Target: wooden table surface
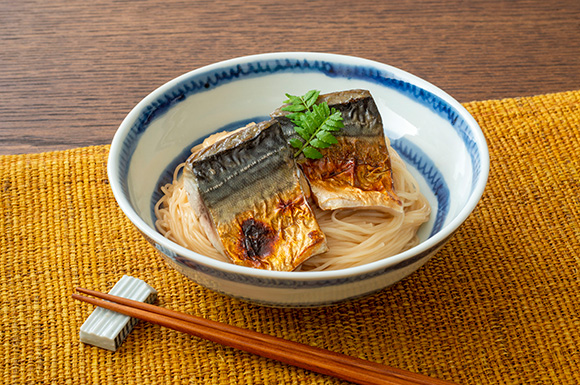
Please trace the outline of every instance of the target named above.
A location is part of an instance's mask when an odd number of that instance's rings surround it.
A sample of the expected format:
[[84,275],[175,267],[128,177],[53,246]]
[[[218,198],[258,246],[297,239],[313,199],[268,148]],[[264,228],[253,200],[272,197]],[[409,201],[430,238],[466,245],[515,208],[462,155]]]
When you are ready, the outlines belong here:
[[218,61],[244,55],[280,51],[314,51],[353,55],[384,62],[412,73],[442,88],[461,102],[532,95],[580,89],[580,0],[413,1],[409,0],[386,1],[352,0],[278,2],[261,0],[230,1],[218,0],[171,1],[55,0],[0,0],[0,154],[33,153],[109,143],[122,119],[139,100],[165,82],[185,72]]

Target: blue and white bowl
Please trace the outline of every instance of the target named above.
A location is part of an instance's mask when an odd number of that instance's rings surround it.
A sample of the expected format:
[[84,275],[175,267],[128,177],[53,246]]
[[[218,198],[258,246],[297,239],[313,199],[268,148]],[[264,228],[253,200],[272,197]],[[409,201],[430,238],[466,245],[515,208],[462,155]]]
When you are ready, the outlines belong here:
[[[145,97],[125,118],[114,137],[110,150],[108,172],[113,193],[122,210],[171,266],[198,284],[218,292],[252,302],[274,306],[321,306],[363,296],[385,288],[408,276],[424,264],[451,236],[473,210],[484,191],[489,169],[489,156],[485,139],[477,123],[459,103],[437,87],[411,74],[384,64],[359,58],[330,54],[298,53],[274,53],[236,58],[194,70],[168,82]],[[301,94],[311,89],[319,89],[322,93],[357,88],[368,89],[374,97],[382,116],[386,133],[417,179],[432,208],[431,220],[419,229],[420,244],[400,254],[361,266],[335,271],[311,272],[287,272],[265,271],[221,262],[186,249],[165,238],[155,229],[153,208],[160,195],[159,185],[170,181],[174,168],[186,158],[192,146],[210,134],[218,131],[240,127],[248,122],[266,120],[269,113],[279,106],[284,99],[284,93]]]

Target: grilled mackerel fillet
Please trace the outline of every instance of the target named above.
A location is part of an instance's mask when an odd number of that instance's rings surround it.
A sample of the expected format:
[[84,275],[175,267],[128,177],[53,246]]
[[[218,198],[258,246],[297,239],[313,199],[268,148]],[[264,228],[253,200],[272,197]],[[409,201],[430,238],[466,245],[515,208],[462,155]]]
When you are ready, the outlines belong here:
[[[334,135],[339,142],[325,149],[319,149],[324,156],[320,159],[309,159],[301,155],[297,162],[309,183],[315,200],[322,210],[331,210],[341,208],[370,207],[384,209],[398,213],[403,211],[402,203],[394,191],[390,158],[385,139],[381,116],[369,90],[350,90],[320,95],[316,103],[327,102],[328,106],[341,112],[345,127]],[[283,106],[273,112],[271,116],[280,122],[284,133],[289,139],[297,135],[293,129],[294,125],[286,116],[288,112],[280,110]]]
[[240,129],[191,155],[186,162],[184,170],[184,183],[190,203],[198,216],[210,240],[216,249],[232,260],[235,264],[263,269],[286,271],[293,270],[310,257],[327,250],[326,239],[317,222],[300,186],[298,170],[279,123],[275,119]]

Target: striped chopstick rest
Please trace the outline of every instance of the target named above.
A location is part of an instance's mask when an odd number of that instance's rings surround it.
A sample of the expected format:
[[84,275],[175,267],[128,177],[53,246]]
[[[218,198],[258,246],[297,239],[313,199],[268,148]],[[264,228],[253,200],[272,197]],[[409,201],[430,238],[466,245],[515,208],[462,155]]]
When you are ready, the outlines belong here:
[[[81,342],[112,351],[116,351],[126,338],[131,331],[138,320],[133,318],[98,306],[89,316],[80,329],[79,335]],[[130,276],[124,275],[114,286],[109,293],[121,297],[148,303],[153,303],[157,297],[157,291],[145,282],[139,279]]]

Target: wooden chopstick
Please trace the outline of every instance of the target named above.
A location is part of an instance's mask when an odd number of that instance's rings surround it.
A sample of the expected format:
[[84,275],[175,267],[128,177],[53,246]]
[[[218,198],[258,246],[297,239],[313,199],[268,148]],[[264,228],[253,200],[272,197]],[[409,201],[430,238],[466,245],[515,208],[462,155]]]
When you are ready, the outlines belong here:
[[71,295],[75,299],[86,302],[155,324],[183,332],[227,346],[262,356],[319,373],[328,375],[359,384],[438,385],[448,385],[452,383],[419,374],[330,351],[214,321],[174,311],[160,307],[88,289],[76,288],[79,292],[107,300],[92,298],[76,294]]

